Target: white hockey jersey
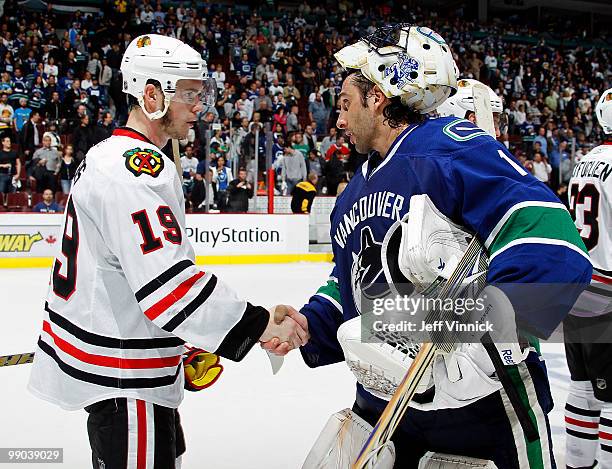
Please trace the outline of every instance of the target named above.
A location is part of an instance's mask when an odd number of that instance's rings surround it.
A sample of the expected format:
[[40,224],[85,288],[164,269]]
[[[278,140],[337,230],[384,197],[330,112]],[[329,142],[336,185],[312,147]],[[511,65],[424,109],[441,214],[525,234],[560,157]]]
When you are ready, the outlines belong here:
[[78,170],[65,212],[61,249],[56,258],[46,302],[44,318],[29,385],[34,394],[68,409],[77,409],[98,401],[113,397],[131,397],[168,407],[177,407],[183,398],[183,376],[181,356],[185,341],[233,360],[240,360],[260,338],[270,318],[267,309],[250,305],[214,275],[200,270],[194,264],[194,252],[185,234],[184,197],[174,163],[144,136],[132,129],[116,129],[111,137],[92,148]]
[[612,144],[605,144],[595,148],[591,151],[576,164],[569,183],[568,192],[570,212],[589,252],[593,266],[592,284],[582,294],[573,309],[572,314],[582,316],[595,316],[612,312]]

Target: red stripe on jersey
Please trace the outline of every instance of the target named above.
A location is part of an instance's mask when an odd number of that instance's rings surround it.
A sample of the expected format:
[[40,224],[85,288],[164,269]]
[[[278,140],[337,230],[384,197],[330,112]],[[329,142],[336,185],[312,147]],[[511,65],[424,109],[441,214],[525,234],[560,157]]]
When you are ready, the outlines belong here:
[[112,136],[124,136],[143,141],[147,143],[152,143],[147,137],[140,133],[134,130],[129,128],[124,127],[122,128],[118,128],[113,131]]
[[566,423],[586,428],[598,428],[599,424],[598,422],[590,422],[582,421],[575,419],[566,416],[565,419]]
[[133,359],[112,357],[87,353],[79,349],[58,336],[54,333],[49,322],[43,320],[43,331],[47,332],[53,339],[54,343],[60,350],[83,362],[99,366],[122,369],[147,369],[152,368],[175,367],[180,363],[181,355],[177,356],[157,358],[131,358]]
[[155,319],[170,307],[184,297],[192,287],[205,273],[200,271],[182,283],[166,296],[145,311],[145,315],[151,320]]
[[610,433],[600,431],[599,434],[599,438],[607,440],[612,440],[612,434]]
[[600,282],[606,284],[612,285],[612,279],[604,277],[599,275],[593,274],[592,277],[592,279]]
[[137,469],[146,469],[147,451],[147,440],[146,409],[146,402],[141,400],[136,400],[137,420]]

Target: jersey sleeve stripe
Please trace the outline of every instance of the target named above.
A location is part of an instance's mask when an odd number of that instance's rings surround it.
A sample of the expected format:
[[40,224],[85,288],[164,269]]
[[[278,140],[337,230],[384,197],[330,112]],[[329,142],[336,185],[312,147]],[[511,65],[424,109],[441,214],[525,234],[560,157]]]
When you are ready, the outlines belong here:
[[58,349],[82,362],[98,366],[121,369],[143,369],[173,367],[178,366],[182,356],[177,356],[154,358],[134,358],[112,357],[88,353],[71,344],[54,333],[49,322],[43,320],[43,331],[49,335]]
[[213,292],[217,284],[217,276],[212,275],[208,282],[204,286],[200,292],[183,310],[178,312],[172,319],[161,328],[169,332],[173,331],[198,309],[210,296]]
[[138,389],[153,388],[174,385],[183,367],[177,366],[176,371],[172,374],[159,377],[143,377],[135,378],[113,377],[100,375],[80,370],[69,365],[61,360],[52,346],[48,344],[39,338],[38,346],[42,351],[55,361],[59,368],[65,373],[75,379],[86,382],[110,388],[133,389]]
[[489,235],[484,243],[486,249],[489,249],[491,245],[496,238],[498,234],[506,224],[510,217],[517,211],[527,207],[537,207],[556,208],[566,210],[565,206],[559,202],[531,201],[526,201],[515,204],[507,211],[498,222]]
[[180,284],[172,291],[145,311],[144,313],[150,320],[154,320],[174,304],[184,297],[198,280],[206,274],[200,270],[199,272],[187,279]]
[[63,329],[71,335],[83,342],[96,346],[117,349],[136,349],[140,350],[178,347],[184,344],[183,340],[177,337],[142,338],[138,339],[133,338],[127,339],[121,339],[92,333],[82,329],[69,321],[51,309],[46,302],[45,309],[49,315],[50,322]]
[[506,220],[503,226],[498,230],[494,240],[488,247],[491,256],[509,244],[521,239],[546,239],[563,241],[581,251],[586,255],[587,250],[566,208],[535,206],[525,206],[513,212]]
[[191,260],[185,259],[172,266],[157,277],[146,284],[135,293],[136,300],[139,302],[154,292],[170,280],[189,267],[195,265]]
[[523,238],[515,240],[507,244],[502,248],[498,250],[490,256],[490,261],[502,253],[515,246],[526,244],[545,244],[552,245],[563,246],[572,250],[578,253],[590,262],[590,258],[585,252],[574,245],[566,241],[562,240],[546,238]]
[[592,277],[593,280],[603,283],[603,284],[612,285],[612,279],[610,278],[603,277],[595,274],[593,274]]
[[326,294],[319,292],[314,295],[325,299],[331,303],[341,314],[343,311],[341,304],[332,297]]

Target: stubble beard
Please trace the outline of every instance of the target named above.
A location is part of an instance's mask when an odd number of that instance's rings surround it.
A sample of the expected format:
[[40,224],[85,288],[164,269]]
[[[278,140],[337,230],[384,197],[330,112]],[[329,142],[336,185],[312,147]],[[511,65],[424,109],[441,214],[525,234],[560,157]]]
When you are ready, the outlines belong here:
[[188,130],[183,133],[177,128],[177,124],[172,118],[169,114],[170,114],[170,109],[161,119],[161,124],[163,131],[167,134],[170,139],[174,139],[181,140],[187,137]]

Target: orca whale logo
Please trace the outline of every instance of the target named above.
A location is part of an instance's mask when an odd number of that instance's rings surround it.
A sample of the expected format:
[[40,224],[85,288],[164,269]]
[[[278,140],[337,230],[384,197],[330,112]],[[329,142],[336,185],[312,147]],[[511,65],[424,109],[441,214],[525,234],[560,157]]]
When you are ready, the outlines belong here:
[[362,314],[361,304],[362,296],[369,299],[379,298],[385,295],[389,292],[389,288],[385,280],[381,257],[381,253],[382,243],[376,241],[370,227],[367,226],[361,229],[360,238],[360,251],[357,253],[352,253],[353,261],[351,269],[351,284],[354,302],[358,313]]

